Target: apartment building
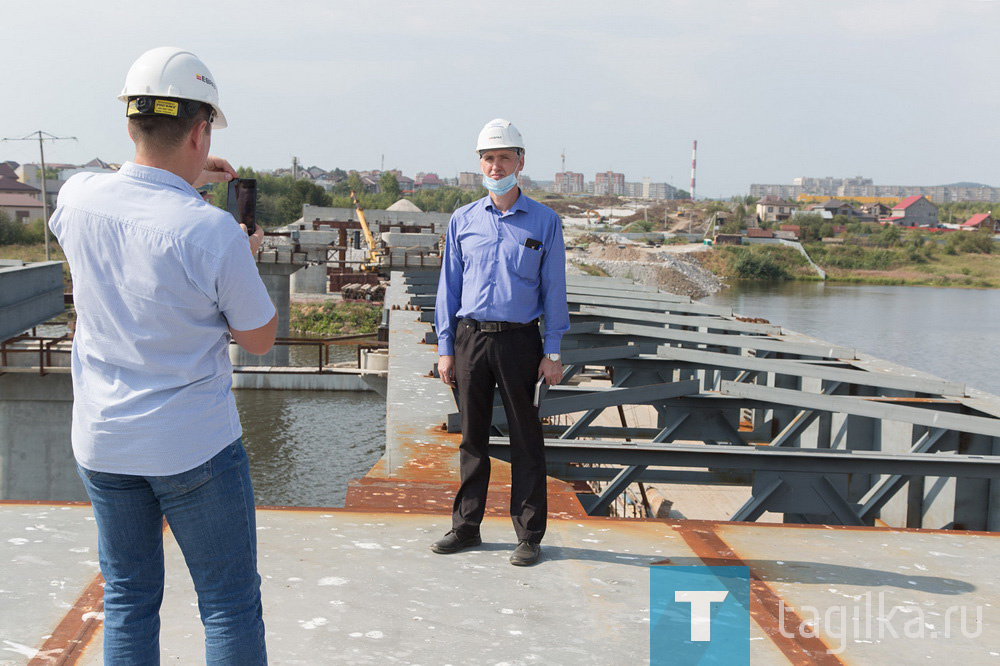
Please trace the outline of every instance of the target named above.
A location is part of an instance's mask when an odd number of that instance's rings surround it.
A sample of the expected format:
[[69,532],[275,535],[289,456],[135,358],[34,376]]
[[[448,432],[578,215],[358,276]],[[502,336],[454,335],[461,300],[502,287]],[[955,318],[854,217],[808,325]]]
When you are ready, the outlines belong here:
[[625,179],[624,174],[609,171],[607,172],[599,173],[595,174],[594,189],[594,195],[616,195],[620,196],[625,194]]

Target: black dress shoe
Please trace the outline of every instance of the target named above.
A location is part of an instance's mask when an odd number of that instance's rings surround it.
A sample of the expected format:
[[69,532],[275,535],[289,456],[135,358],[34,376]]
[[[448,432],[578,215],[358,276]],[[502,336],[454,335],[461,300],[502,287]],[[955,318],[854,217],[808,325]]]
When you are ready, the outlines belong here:
[[535,543],[525,540],[521,540],[510,557],[510,564],[517,566],[529,566],[534,564],[539,560],[541,553],[541,549],[540,544]]
[[466,548],[480,545],[482,542],[480,535],[467,536],[453,529],[447,533],[444,537],[431,545],[431,550],[436,553],[441,554],[449,554],[461,551]]

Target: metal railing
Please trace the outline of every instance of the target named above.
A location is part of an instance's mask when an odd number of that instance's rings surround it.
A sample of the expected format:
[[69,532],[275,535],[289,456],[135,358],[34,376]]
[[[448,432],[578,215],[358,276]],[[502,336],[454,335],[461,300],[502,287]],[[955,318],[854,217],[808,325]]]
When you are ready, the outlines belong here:
[[[72,337],[68,332],[60,336],[38,336],[33,328],[31,333],[23,334],[0,342],[0,375],[11,373],[37,373],[43,376],[57,369],[63,372],[68,371],[68,363],[55,363],[54,358],[71,354],[70,347],[59,348],[60,343],[71,343]],[[319,373],[326,372],[330,362],[330,346],[351,344],[355,341],[373,338],[374,334],[367,333],[320,338],[283,337],[275,339],[275,345],[291,347],[315,347],[317,352],[315,365],[301,366],[311,368],[315,367]],[[357,357],[360,363],[362,349],[384,348],[388,344],[370,341],[363,344],[357,344]],[[13,364],[14,358],[22,358],[26,355],[34,355],[38,364]],[[253,370],[234,369],[234,372],[253,372]],[[237,344],[231,340],[230,345]]]

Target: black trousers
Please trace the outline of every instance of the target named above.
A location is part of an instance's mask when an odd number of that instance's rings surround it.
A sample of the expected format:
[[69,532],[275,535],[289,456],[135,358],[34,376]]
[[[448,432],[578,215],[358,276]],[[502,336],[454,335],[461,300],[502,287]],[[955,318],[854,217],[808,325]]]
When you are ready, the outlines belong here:
[[459,322],[455,337],[455,365],[462,434],[460,453],[461,483],[453,505],[453,528],[465,534],[477,534],[484,515],[490,475],[488,444],[492,419],[494,387],[499,387],[508,423],[511,447],[511,477],[510,514],[518,540],[540,542],[545,532],[547,515],[546,472],[543,435],[537,407],[533,404],[534,390],[543,348],[537,325],[492,333],[482,332],[464,322]]

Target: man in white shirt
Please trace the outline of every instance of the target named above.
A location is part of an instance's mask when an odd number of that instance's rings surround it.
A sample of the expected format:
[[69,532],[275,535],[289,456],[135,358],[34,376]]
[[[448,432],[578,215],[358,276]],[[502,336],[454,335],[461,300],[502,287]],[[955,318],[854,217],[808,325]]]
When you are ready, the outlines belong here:
[[67,257],[72,275],[77,321],[72,357],[74,392],[72,445],[98,526],[100,567],[106,580],[104,599],[104,651],[106,664],[158,664],[159,609],[163,593],[163,518],[181,547],[197,590],[209,664],[265,664],[266,655],[256,551],[255,505],[232,387],[232,369],[228,353],[230,338],[255,355],[268,352],[274,341],[278,318],[253,260],[264,236],[260,226],[252,236],[227,213],[206,203],[194,188],[204,183],[229,181],[237,175],[228,161],[209,156],[212,129],[226,126],[213,76],[196,55],[164,46],[144,53],[131,67],[120,99],[126,102],[130,136],[136,144],[135,158],[114,174],[78,174],[65,183],[50,225]]

